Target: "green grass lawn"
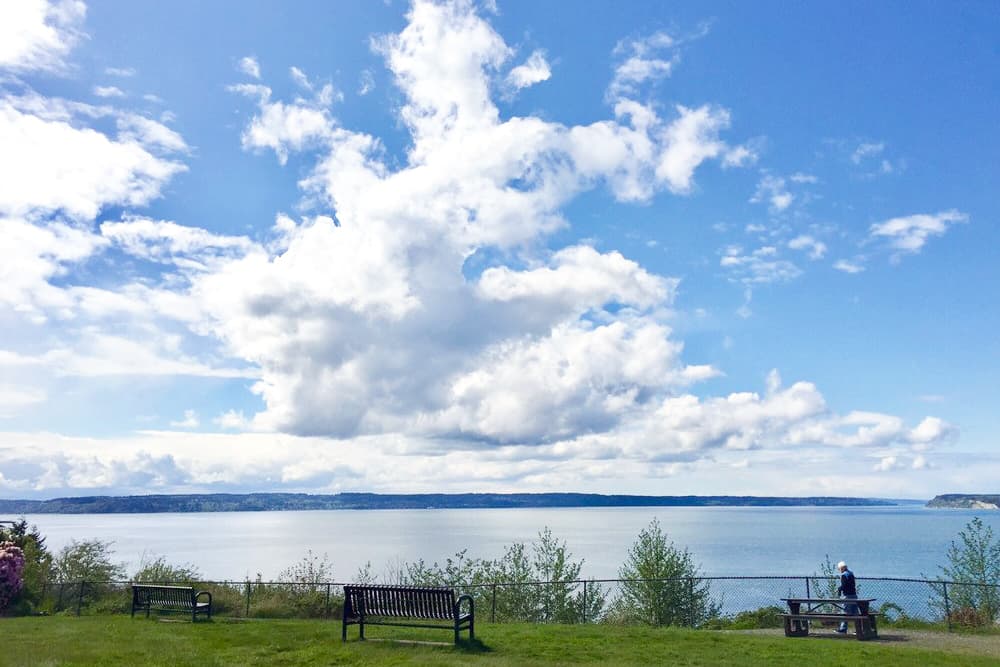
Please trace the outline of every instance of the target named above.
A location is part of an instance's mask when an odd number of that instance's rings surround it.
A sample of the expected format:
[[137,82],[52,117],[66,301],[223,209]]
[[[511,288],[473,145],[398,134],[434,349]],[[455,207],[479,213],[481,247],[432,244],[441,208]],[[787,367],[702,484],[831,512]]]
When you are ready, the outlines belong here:
[[[942,647],[907,640],[905,631],[897,631],[883,641],[863,642],[836,636],[795,639],[776,634],[590,625],[481,624],[477,629],[477,641],[457,648],[449,644],[451,631],[412,630],[378,627],[368,629],[369,641],[357,641],[357,627],[352,627],[351,642],[341,643],[339,622],[312,620],[278,620],[191,622],[151,620],[116,616],[0,618],[0,665],[460,665],[475,664],[505,666],[555,665],[561,664],[718,666],[771,665],[799,665],[957,666],[998,665],[991,647],[953,651],[945,635]],[[422,642],[444,642],[437,646]],[[416,643],[399,639],[424,640]]]

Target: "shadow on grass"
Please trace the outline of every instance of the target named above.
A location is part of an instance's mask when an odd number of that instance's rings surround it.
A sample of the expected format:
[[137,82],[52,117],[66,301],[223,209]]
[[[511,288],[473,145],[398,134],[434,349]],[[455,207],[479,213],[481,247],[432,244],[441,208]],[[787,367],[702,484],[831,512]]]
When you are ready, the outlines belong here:
[[368,638],[358,641],[365,642],[418,646],[424,646],[440,648],[446,648],[453,647],[460,652],[470,654],[483,654],[493,652],[492,648],[485,644],[479,639],[467,639],[461,640],[456,644],[452,642],[417,640],[400,638],[383,637],[379,638]]
[[483,654],[493,652],[492,648],[482,642],[479,638],[471,639],[460,640],[456,647],[458,649],[465,653],[476,654]]

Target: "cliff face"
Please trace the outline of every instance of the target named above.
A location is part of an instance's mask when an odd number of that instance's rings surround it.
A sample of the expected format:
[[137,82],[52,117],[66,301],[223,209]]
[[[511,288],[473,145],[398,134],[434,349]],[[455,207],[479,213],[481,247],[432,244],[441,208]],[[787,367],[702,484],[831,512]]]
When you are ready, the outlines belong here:
[[935,497],[927,503],[927,507],[940,508],[977,509],[990,510],[996,510],[1000,509],[1000,495],[974,494],[943,494]]

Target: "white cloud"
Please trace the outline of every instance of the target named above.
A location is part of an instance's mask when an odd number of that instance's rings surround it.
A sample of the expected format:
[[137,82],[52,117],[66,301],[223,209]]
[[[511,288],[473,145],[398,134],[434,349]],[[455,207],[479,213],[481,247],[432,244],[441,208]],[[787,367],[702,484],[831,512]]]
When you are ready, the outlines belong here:
[[[175,174],[186,169],[182,164],[155,156],[138,138],[127,133],[118,139],[113,139],[93,129],[77,126],[68,118],[58,118],[73,110],[57,101],[0,99],[0,145],[4,145],[4,159],[0,161],[0,180],[5,186],[0,192],[0,214],[15,216],[60,212],[79,219],[92,219],[106,205],[143,205],[160,195],[161,188]],[[18,109],[22,102],[43,107],[37,109]]]
[[183,419],[176,421],[171,421],[169,425],[176,428],[191,429],[199,428],[200,421],[195,410],[189,409],[184,411],[184,415]]
[[651,308],[671,300],[677,283],[649,273],[617,252],[603,255],[588,246],[571,246],[560,251],[553,256],[554,266],[519,272],[503,267],[490,268],[483,272],[478,284],[480,292],[485,298],[500,301],[511,301],[517,299],[542,299],[554,308],[556,302],[563,302],[570,312],[579,313],[612,301],[644,308]]
[[135,76],[138,72],[133,68],[124,68],[108,67],[103,71],[109,76],[125,78],[130,78]]
[[95,96],[103,98],[107,98],[124,97],[125,95],[124,91],[114,86],[95,86],[92,91]]
[[865,269],[864,265],[857,261],[855,261],[840,259],[833,264],[833,268],[839,271],[851,274],[855,274],[863,272]]
[[375,81],[373,73],[369,70],[363,70],[359,76],[358,96],[365,96],[375,89]]
[[[746,148],[738,147],[733,150],[718,138],[719,132],[730,125],[730,116],[727,110],[706,106],[691,110],[678,104],[677,109],[679,117],[663,130],[664,149],[656,167],[656,174],[659,179],[666,182],[674,193],[687,193],[691,188],[694,171],[705,160],[722,156],[724,160],[732,166],[742,163]],[[735,158],[729,157],[736,154]]]
[[116,123],[119,130],[118,141],[133,141],[149,148],[161,150],[170,153],[183,153],[188,152],[189,148],[180,134],[161,123],[136,114],[124,113],[118,115]]
[[44,0],[9,0],[0,7],[0,68],[16,71],[59,71],[65,68],[63,59],[81,37],[80,28],[86,13],[85,3],[77,0],[66,0],[51,2]]
[[764,246],[746,254],[741,246],[728,246],[723,250],[723,254],[720,260],[720,266],[730,272],[733,280],[748,286],[780,282],[787,282],[800,276],[802,272],[795,264],[787,260],[781,259],[775,246]]
[[100,225],[101,236],[114,242],[131,255],[158,261],[176,261],[176,257],[185,256],[207,264],[214,258],[229,256],[241,257],[256,246],[246,237],[220,236],[199,228],[188,227],[167,221],[158,221],[132,216],[121,222],[105,222]]
[[237,67],[243,73],[255,79],[260,79],[261,73],[259,64],[256,58],[252,56],[245,56],[239,60]]
[[302,70],[295,66],[290,67],[290,75],[293,81],[299,86],[307,90],[312,90],[312,85]]
[[885,143],[872,143],[862,142],[851,155],[851,160],[854,164],[858,165],[867,159],[878,156],[884,151]]
[[871,226],[869,235],[873,239],[881,239],[887,241],[890,247],[897,251],[897,255],[902,254],[915,254],[919,253],[930,237],[941,236],[954,224],[968,221],[968,215],[953,209],[934,214],[919,214],[891,219]]
[[220,428],[228,430],[248,430],[250,426],[249,422],[246,418],[242,411],[229,410],[213,420]]
[[[122,441],[74,439],[46,448],[57,437],[0,434],[0,475],[26,457],[38,471],[14,480],[41,489],[261,485],[332,489],[345,482],[374,489],[472,486],[613,484],[624,475],[649,482],[735,451],[744,462],[747,449],[784,453],[858,446],[877,456],[928,450],[953,436],[951,426],[929,417],[912,428],[896,417],[867,413],[831,414],[817,388],[804,381],[782,389],[777,373],[769,377],[766,393],[738,392],[719,397],[689,395],[689,386],[720,374],[712,365],[686,362],[671,326],[678,280],[652,273],[620,253],[581,245],[558,248],[564,206],[583,191],[606,186],[617,201],[645,201],[662,192],[692,192],[697,169],[710,159],[730,166],[750,160],[750,150],[723,141],[730,113],[712,105],[667,108],[616,99],[613,118],[574,127],[532,116],[503,119],[490,94],[499,89],[511,50],[469,4],[417,2],[402,33],[375,41],[400,89],[399,117],[411,140],[404,156],[386,156],[377,138],[341,127],[329,108],[334,91],[291,73],[314,98],[274,101],[270,87],[254,82],[232,87],[258,105],[243,131],[244,148],[274,150],[282,162],[294,150],[314,149],[317,162],[300,182],[306,197],[332,215],[277,216],[273,229],[257,238],[235,237],[130,212],[89,231],[104,206],[147,204],[180,166],[157,156],[188,151],[183,139],[164,125],[126,114],[39,98],[3,102],[0,141],[21,151],[0,156],[0,170],[18,185],[3,202],[3,257],[18,257],[13,266],[0,263],[0,313],[23,330],[55,322],[44,340],[0,353],[5,371],[40,374],[36,397],[64,377],[180,376],[248,379],[262,406],[257,412],[225,411],[211,422],[241,434],[147,433]],[[747,310],[753,285],[793,278],[800,271],[771,245],[753,251],[727,250],[720,263],[745,287]],[[86,271],[70,272],[85,261],[127,255],[98,285]],[[51,148],[39,165],[28,161],[23,136]],[[672,48],[667,35],[630,51],[647,59],[655,48]],[[95,117],[116,120],[115,138],[85,125]],[[178,428],[196,428],[194,412],[177,422]],[[64,175],[67,189],[50,187]]]
[[551,73],[551,68],[545,57],[545,51],[536,49],[523,64],[513,68],[506,77],[506,84],[515,90],[519,90],[550,79]]
[[814,175],[801,172],[796,172],[789,176],[789,180],[795,183],[804,184],[816,184],[820,180]]
[[817,260],[821,259],[825,256],[827,249],[826,244],[809,235],[799,235],[788,242],[788,247],[797,250],[803,250],[807,251],[808,257],[813,260]]
[[259,114],[254,117],[242,136],[243,147],[247,149],[269,148],[275,151],[281,164],[286,164],[289,153],[324,144],[334,137],[334,123],[324,104],[311,103],[301,100],[291,104],[270,101],[271,90],[265,86],[244,84],[229,87],[235,92],[258,98]]
[[616,54],[624,56],[624,60],[616,67],[614,77],[608,89],[609,96],[613,99],[634,95],[642,84],[669,76],[679,60],[679,55],[676,49],[678,43],[668,34],[661,31],[643,38],[619,43],[615,50]]
[[786,182],[784,178],[769,174],[765,174],[759,182],[754,195],[750,200],[751,203],[757,203],[768,202],[771,212],[781,212],[787,209],[791,205],[795,198],[786,188]]
[[0,420],[16,416],[24,408],[43,403],[47,400],[47,394],[42,390],[31,387],[17,386],[9,384],[0,384]]

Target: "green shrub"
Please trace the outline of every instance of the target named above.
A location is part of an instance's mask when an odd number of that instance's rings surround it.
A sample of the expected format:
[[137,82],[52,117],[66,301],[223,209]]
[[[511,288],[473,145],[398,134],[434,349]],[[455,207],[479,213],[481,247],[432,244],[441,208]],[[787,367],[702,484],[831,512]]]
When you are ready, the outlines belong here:
[[740,612],[735,615],[715,618],[706,622],[703,627],[710,629],[728,629],[736,630],[778,628],[783,627],[783,619],[784,609],[776,606],[766,606],[753,610]]

